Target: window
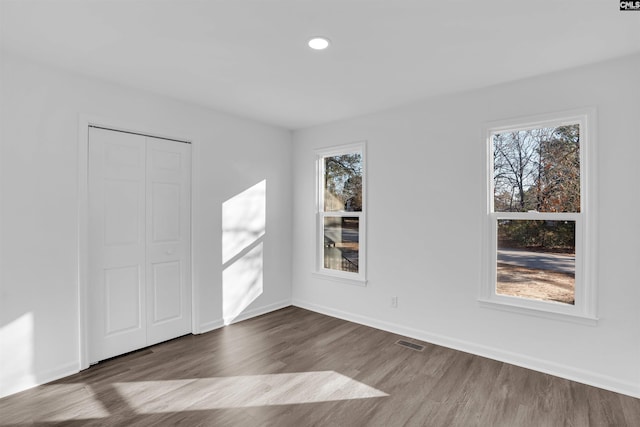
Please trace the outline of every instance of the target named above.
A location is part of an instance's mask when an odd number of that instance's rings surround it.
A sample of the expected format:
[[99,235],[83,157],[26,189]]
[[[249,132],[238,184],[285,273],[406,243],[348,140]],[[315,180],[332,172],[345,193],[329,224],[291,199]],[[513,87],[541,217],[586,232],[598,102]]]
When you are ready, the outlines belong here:
[[359,143],[350,145],[321,150],[317,152],[317,186],[318,190],[317,211],[317,256],[316,269],[318,273],[331,277],[360,284],[365,283],[365,229],[365,143]]
[[593,261],[592,257],[595,233],[592,219],[595,194],[589,186],[592,165],[588,164],[591,148],[589,126],[593,120],[593,111],[562,114],[494,125],[487,128],[487,223],[485,231],[488,250],[485,265],[487,270],[481,293],[481,301],[519,309],[530,310],[594,319],[595,314]]

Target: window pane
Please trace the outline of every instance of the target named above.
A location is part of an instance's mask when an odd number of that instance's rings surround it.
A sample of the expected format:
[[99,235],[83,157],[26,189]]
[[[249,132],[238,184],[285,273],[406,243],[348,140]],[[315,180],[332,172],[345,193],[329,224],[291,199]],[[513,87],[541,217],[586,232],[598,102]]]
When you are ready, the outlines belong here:
[[328,157],[324,157],[324,212],[347,211],[362,211],[362,155],[358,152]]
[[324,268],[342,271],[358,273],[359,249],[359,217],[324,217]]
[[496,134],[492,135],[493,152],[494,212],[525,212],[529,211],[548,212],[580,212],[580,131],[578,123],[564,126],[532,129]]
[[573,305],[575,298],[575,221],[521,220],[498,220],[497,228],[498,238],[496,293],[502,295],[506,295],[545,301],[550,301]]

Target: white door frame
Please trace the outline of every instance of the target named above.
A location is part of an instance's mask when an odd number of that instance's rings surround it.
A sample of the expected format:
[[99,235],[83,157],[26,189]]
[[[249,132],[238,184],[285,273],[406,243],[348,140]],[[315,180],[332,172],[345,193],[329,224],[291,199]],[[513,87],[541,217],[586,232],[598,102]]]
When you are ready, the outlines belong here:
[[194,199],[199,192],[195,191],[196,175],[198,146],[192,138],[178,137],[169,132],[162,130],[160,134],[158,129],[151,130],[144,126],[124,120],[112,119],[80,114],[78,122],[78,260],[78,316],[79,370],[84,370],[90,366],[88,347],[88,320],[88,253],[89,247],[88,230],[89,216],[88,199],[89,193],[88,178],[89,126],[95,126],[113,130],[140,134],[148,136],[174,140],[191,144],[191,170],[190,239],[191,299],[191,314],[192,318],[191,327],[191,333],[199,333],[199,313],[197,309],[197,290],[194,284],[193,251],[194,219]]

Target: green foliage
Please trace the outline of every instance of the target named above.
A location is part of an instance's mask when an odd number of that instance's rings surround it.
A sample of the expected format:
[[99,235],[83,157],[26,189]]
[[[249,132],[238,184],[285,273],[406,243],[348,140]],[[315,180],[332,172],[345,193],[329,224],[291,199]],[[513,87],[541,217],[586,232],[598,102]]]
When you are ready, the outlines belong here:
[[498,244],[500,248],[532,248],[565,250],[571,252],[575,250],[575,221],[521,220],[499,220],[498,227]]

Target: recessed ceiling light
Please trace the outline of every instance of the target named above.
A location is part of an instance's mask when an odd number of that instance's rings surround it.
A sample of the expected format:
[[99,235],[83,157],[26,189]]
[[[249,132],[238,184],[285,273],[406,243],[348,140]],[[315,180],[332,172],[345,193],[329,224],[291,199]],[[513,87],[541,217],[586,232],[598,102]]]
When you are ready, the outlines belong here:
[[322,50],[326,49],[329,45],[330,43],[328,39],[324,37],[312,37],[308,42],[308,46],[313,49],[316,50]]

